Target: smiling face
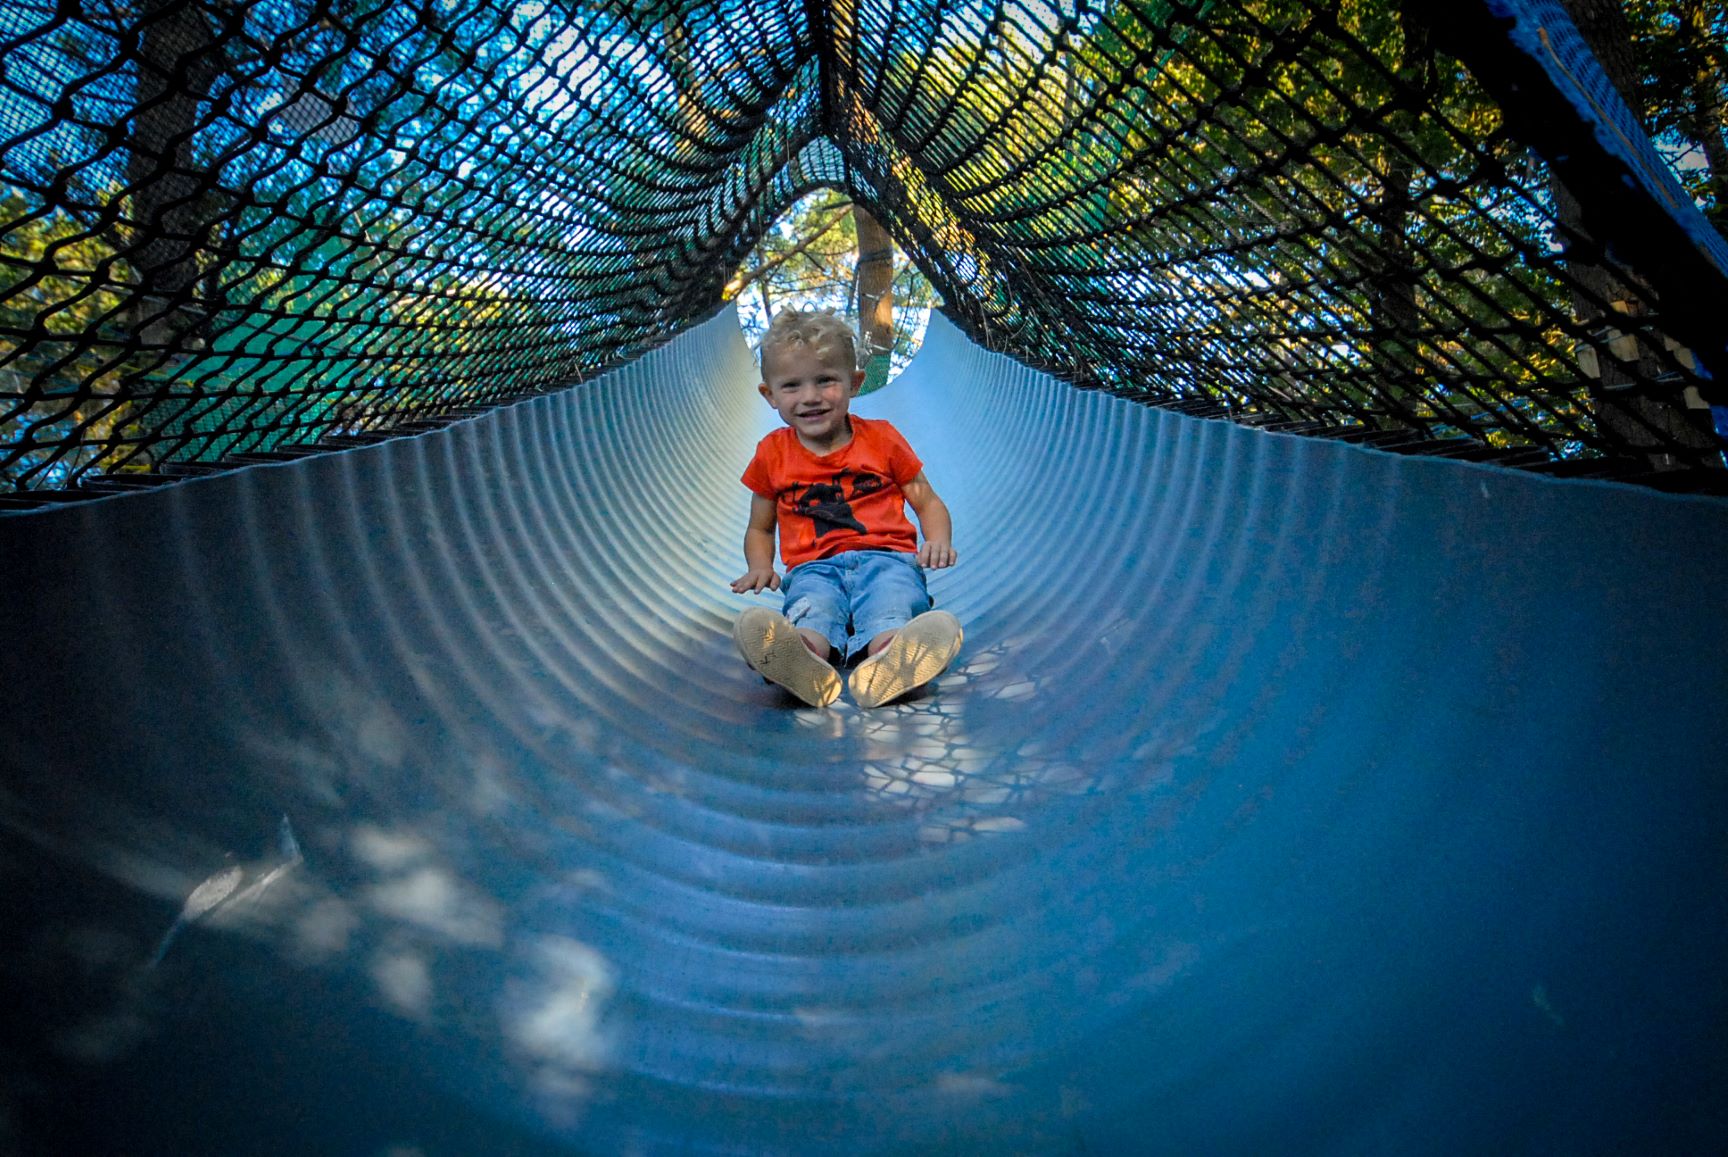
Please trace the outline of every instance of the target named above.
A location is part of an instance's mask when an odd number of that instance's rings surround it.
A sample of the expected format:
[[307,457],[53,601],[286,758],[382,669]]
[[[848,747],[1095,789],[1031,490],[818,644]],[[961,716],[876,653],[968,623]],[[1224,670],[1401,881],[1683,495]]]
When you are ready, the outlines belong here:
[[803,445],[815,454],[827,454],[845,445],[850,439],[849,404],[865,377],[833,351],[821,351],[806,343],[794,342],[764,349],[762,395],[796,433]]

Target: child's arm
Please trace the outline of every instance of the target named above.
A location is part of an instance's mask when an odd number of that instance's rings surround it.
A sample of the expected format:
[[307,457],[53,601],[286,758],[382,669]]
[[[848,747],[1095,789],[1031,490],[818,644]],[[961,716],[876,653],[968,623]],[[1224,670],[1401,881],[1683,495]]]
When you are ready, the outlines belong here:
[[953,566],[958,558],[952,544],[952,524],[949,510],[921,471],[916,477],[900,488],[916,514],[924,540],[917,553],[918,564],[928,568],[937,569]]
[[753,493],[748,525],[745,532],[743,548],[747,569],[745,574],[731,583],[732,592],[739,593],[779,589],[781,580],[773,565],[777,525],[776,508],[773,501]]

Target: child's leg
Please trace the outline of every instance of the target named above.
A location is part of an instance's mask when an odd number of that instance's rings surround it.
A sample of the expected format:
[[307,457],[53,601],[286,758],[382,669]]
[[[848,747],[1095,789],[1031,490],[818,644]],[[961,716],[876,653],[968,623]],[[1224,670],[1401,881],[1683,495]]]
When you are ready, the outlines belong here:
[[879,652],[867,658],[853,672],[848,683],[855,702],[863,708],[880,706],[934,680],[949,666],[961,648],[964,632],[955,616],[943,610],[931,610],[916,617],[895,631]]
[[822,707],[834,702],[840,691],[840,678],[833,666],[817,655],[798,629],[782,615],[763,607],[752,607],[743,612],[734,624],[733,634],[736,645],[750,667],[768,680],[784,688],[808,705]]
[[871,552],[868,563],[858,569],[852,603],[854,624],[851,646],[854,653],[862,650],[866,657],[851,676],[850,687],[859,706],[877,707],[935,679],[959,652],[962,634],[958,621],[948,612],[932,611],[922,571],[913,556],[894,552]]
[[758,607],[746,611],[735,624],[734,637],[749,666],[812,706],[826,706],[839,695],[840,677],[826,659],[845,643],[846,609],[844,591],[823,561],[800,565],[789,572],[783,585],[784,615]]
[[876,655],[891,642],[898,628],[884,630],[869,639],[864,653],[867,657]]
[[813,653],[824,659],[844,656],[847,642],[847,624],[850,618],[850,600],[841,576],[842,565],[832,558],[803,563],[788,572],[782,585],[783,613],[796,628]]
[[846,574],[853,628],[843,649],[849,660],[876,655],[890,642],[895,632],[913,619],[932,608],[923,571],[912,554],[886,551],[865,551],[842,557],[853,560]]
[[819,658],[828,661],[833,653],[834,649],[826,637],[816,631],[801,627],[797,627],[798,632],[811,652]]

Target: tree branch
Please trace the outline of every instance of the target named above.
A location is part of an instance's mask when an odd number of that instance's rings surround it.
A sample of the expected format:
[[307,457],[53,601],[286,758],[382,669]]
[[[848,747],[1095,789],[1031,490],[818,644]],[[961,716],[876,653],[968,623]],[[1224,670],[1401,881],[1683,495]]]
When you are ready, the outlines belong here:
[[851,202],[846,202],[835,210],[834,214],[810,235],[797,243],[793,247],[762,262],[727,286],[727,297],[735,297],[746,288],[805,252],[839,226],[851,211]]

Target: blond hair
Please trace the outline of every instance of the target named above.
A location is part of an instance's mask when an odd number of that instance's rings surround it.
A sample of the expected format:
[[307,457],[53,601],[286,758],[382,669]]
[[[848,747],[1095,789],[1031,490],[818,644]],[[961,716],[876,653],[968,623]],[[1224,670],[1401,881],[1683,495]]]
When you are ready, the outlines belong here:
[[769,351],[796,345],[805,345],[825,361],[836,360],[849,372],[857,370],[857,341],[852,327],[831,309],[809,310],[785,308],[773,314],[768,328],[757,349],[758,364],[762,367]]

